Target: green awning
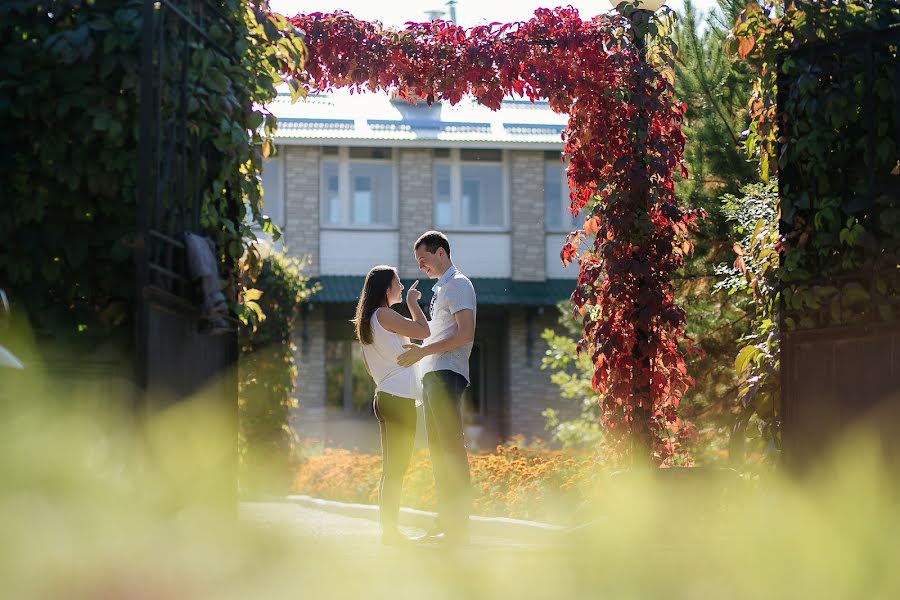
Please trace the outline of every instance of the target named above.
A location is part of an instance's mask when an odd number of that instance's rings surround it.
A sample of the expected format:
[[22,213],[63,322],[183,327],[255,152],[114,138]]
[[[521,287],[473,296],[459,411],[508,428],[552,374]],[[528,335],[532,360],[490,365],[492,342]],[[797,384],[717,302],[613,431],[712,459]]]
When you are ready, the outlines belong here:
[[[551,279],[541,282],[530,282],[516,281],[506,278],[471,278],[479,304],[492,305],[551,306],[570,297],[576,283],[574,279]],[[365,276],[326,275],[311,279],[311,283],[318,283],[321,289],[308,300],[313,303],[357,303]],[[423,277],[419,281],[419,289],[423,295],[420,303],[428,305],[431,298],[433,281]],[[403,279],[404,287],[409,287],[415,280]]]

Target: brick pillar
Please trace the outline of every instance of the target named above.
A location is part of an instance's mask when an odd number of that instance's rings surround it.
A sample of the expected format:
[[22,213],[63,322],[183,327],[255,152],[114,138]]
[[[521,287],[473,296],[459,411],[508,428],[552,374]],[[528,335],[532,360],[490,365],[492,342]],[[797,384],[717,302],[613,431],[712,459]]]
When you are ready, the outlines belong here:
[[433,190],[432,186],[433,162],[431,149],[400,149],[399,172],[399,240],[400,276],[404,278],[418,278],[423,276],[415,260],[413,245],[419,236],[433,227],[433,206],[432,202]]
[[319,147],[282,146],[279,150],[285,154],[286,183],[284,240],[290,255],[299,257],[310,256],[310,262],[305,271],[306,276],[314,277],[320,275],[320,257],[319,246],[320,234]]
[[298,384],[294,395],[298,402],[298,406],[291,418],[291,426],[302,437],[310,437],[325,440],[325,413],[326,393],[325,370],[325,330],[324,307],[313,305],[306,313],[299,315],[293,335],[297,350],[295,359],[298,369]]
[[520,281],[544,281],[546,277],[545,261],[544,202],[543,196],[544,160],[542,151],[513,151],[509,153],[511,164],[511,182],[512,256],[512,279]]
[[[548,407],[559,408],[560,402],[559,388],[550,381],[551,371],[540,369],[541,361],[547,349],[546,343],[541,336],[545,328],[552,328],[555,324],[556,308],[546,307],[541,315],[536,309],[516,307],[509,310],[508,348],[509,366],[509,431],[510,435],[523,434],[530,438],[535,436],[547,439],[549,435],[545,428],[546,420],[541,413]],[[531,315],[529,325],[529,310]]]

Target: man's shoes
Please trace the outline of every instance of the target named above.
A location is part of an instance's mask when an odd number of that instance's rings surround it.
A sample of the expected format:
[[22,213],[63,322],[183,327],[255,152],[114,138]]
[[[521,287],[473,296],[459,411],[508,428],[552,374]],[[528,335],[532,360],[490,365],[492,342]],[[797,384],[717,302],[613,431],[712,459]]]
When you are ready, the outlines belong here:
[[441,530],[434,529],[426,532],[425,534],[411,538],[414,542],[438,542],[446,538],[446,533]]
[[412,540],[396,530],[387,530],[382,533],[381,541],[384,546],[401,546],[409,544]]
[[430,531],[423,535],[412,539],[417,543],[444,545],[453,545],[457,546],[468,545],[470,542],[468,534],[452,533],[448,533],[444,531]]

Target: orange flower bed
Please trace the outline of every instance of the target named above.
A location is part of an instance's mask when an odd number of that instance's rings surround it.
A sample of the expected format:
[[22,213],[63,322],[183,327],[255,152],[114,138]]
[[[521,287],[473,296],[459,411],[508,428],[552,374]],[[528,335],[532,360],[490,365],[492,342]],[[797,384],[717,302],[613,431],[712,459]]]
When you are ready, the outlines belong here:
[[[494,453],[470,454],[474,514],[556,522],[564,522],[593,486],[599,469],[595,458],[541,447],[521,448],[515,445],[497,447]],[[377,503],[379,480],[381,476],[381,457],[340,449],[328,448],[318,455],[306,457],[297,470],[293,487],[295,492],[326,499],[348,502]],[[431,463],[427,450],[419,450],[414,453],[404,481],[402,505],[425,510],[435,510],[436,500]]]

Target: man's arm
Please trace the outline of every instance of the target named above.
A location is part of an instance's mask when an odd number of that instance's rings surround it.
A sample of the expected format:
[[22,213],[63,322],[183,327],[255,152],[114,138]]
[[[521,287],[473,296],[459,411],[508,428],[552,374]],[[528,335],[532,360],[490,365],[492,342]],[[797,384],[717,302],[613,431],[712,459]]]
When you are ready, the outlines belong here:
[[398,357],[398,365],[405,367],[411,366],[426,356],[448,352],[474,341],[475,325],[474,313],[472,309],[463,309],[453,314],[456,322],[456,330],[450,337],[421,346],[410,344],[404,345],[407,351]]

